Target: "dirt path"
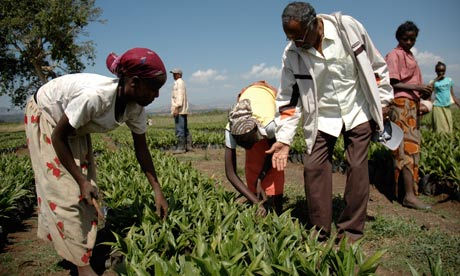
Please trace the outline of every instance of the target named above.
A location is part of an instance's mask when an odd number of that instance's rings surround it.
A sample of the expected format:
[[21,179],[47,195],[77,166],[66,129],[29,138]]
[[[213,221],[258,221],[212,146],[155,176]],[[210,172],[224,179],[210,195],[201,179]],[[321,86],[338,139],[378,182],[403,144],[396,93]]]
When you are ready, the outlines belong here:
[[[68,275],[71,271],[63,263],[61,258],[56,255],[50,244],[36,238],[36,216],[24,221],[24,228],[8,235],[8,244],[0,255],[0,276],[24,275],[28,276],[37,275],[48,275],[55,276]],[[368,209],[368,216],[372,218],[381,215],[398,217],[403,219],[415,221],[421,227],[427,229],[438,227],[447,234],[460,235],[460,202],[447,200],[445,195],[428,198],[433,205],[433,211],[425,212],[404,208],[399,204],[391,201],[372,184]],[[233,188],[226,179],[224,169],[224,149],[219,149],[198,149],[176,157],[182,161],[190,161],[194,167],[217,181],[232,191]],[[303,165],[299,163],[289,163],[286,172],[286,194],[294,194],[303,197]],[[342,173],[335,173],[333,178],[334,184],[334,194],[343,194],[345,177]],[[405,275],[400,271],[388,271],[380,270],[378,275]],[[242,150],[238,150],[238,168],[243,168],[244,154]]]
[[64,264],[61,259],[54,251],[51,244],[37,238],[37,218],[36,215],[24,221],[23,222],[24,228],[17,231],[18,232],[8,234],[8,244],[0,255],[0,276],[12,276],[16,275],[20,276],[43,275],[47,275],[60,276],[69,275],[69,270],[65,267],[60,267]]

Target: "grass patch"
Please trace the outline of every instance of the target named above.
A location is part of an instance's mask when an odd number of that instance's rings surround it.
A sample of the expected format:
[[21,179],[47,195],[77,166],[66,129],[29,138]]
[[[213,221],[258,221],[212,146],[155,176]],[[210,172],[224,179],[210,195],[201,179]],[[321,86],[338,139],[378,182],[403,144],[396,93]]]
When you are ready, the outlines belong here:
[[408,264],[417,268],[419,273],[429,274],[430,270],[428,258],[435,262],[440,257],[442,261],[444,273],[453,275],[453,273],[460,270],[460,261],[457,254],[460,250],[460,236],[451,236],[437,229],[425,229],[412,220],[406,220],[399,218],[389,218],[381,216],[377,216],[375,220],[366,224],[366,243],[368,247],[383,249],[387,249],[387,253],[384,256],[385,261],[382,262],[382,267],[391,271],[398,270],[408,270]]
[[[228,111],[220,111],[216,110],[216,111],[189,114],[187,117],[189,129],[212,130],[218,129],[223,130],[227,124],[228,118]],[[168,114],[169,115],[148,115],[148,117],[152,119],[152,123],[154,128],[168,129],[174,129],[174,120],[172,116]]]

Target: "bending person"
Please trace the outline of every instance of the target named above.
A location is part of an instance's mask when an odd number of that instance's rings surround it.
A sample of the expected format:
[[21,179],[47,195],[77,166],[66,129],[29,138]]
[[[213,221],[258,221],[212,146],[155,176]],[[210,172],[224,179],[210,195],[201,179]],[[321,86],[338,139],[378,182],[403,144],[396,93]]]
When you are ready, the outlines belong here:
[[[273,119],[275,114],[275,105],[276,89],[263,81],[258,81],[243,89],[238,96],[238,102],[229,115],[229,123],[226,128],[225,135],[225,166],[226,176],[233,186],[250,201],[254,204],[260,204],[257,213],[262,216],[266,214],[266,207],[274,209],[279,215],[282,211],[282,201],[284,185],[284,172],[271,169],[271,155],[268,155],[264,152],[269,149],[274,142],[275,126]],[[236,145],[245,148],[245,176],[247,185],[246,186],[237,173],[237,168]]]
[[107,58],[107,67],[119,78],[112,78],[95,74],[82,73],[65,75],[52,80],[41,87],[27,103],[25,114],[25,127],[34,174],[38,204],[38,225],[37,236],[45,240],[51,240],[58,254],[78,267],[78,275],[97,275],[89,264],[92,251],[95,244],[97,231],[97,210],[93,204],[98,195],[94,160],[90,134],[110,131],[125,123],[131,130],[137,159],[154,191],[157,213],[162,217],[167,216],[168,206],[161,189],[146,141],[146,114],[144,108],[159,96],[159,90],[167,80],[166,72],[163,62],[155,52],[144,48],[134,48],[119,56],[111,53]]

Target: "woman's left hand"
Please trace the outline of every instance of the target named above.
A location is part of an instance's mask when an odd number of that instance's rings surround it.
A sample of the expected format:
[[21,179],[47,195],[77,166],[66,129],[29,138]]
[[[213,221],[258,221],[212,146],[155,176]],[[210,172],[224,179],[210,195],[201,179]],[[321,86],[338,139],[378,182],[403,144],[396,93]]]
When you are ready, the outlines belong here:
[[419,94],[422,99],[429,99],[431,96],[432,90],[433,88],[431,86],[427,85],[420,85],[417,90],[419,91]]
[[390,105],[382,107],[382,111],[383,119],[385,120],[389,119],[390,107]]
[[264,202],[260,202],[259,204],[258,202],[258,207],[256,211],[256,216],[259,217],[265,217],[267,215],[267,211],[264,206],[263,203]]

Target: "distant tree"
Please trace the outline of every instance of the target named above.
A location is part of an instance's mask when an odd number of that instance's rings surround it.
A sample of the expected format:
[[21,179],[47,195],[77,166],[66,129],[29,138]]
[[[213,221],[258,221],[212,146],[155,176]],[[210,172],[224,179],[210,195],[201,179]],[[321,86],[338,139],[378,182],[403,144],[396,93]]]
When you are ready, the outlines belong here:
[[95,57],[94,44],[91,40],[82,41],[80,36],[87,36],[83,29],[91,22],[104,22],[98,19],[102,12],[101,8],[95,7],[95,0],[0,0],[0,96],[9,95],[14,106],[23,107],[28,96],[32,94],[42,85],[51,79],[63,74],[83,71],[87,65],[93,65]]

